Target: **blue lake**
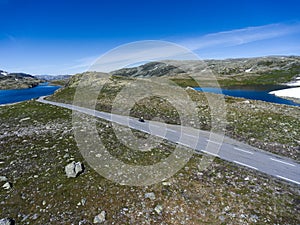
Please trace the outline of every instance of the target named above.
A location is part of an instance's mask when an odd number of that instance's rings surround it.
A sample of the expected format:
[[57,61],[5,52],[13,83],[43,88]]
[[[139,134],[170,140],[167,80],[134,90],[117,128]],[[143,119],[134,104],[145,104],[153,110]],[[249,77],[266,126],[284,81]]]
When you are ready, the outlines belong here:
[[18,102],[28,100],[42,96],[49,95],[53,94],[56,90],[60,88],[60,86],[52,86],[47,84],[49,83],[43,83],[33,88],[20,89],[6,90],[0,90],[0,104],[5,104]]
[[204,87],[196,87],[193,89],[200,91],[213,93],[222,94],[235,97],[240,97],[248,99],[256,100],[260,100],[274,103],[290,105],[295,106],[300,106],[300,104],[293,101],[281,98],[271,94],[269,94],[270,91],[283,89],[288,87],[284,86],[278,85],[269,85],[263,86],[247,86],[233,87],[229,89],[224,88],[222,89],[218,88]]

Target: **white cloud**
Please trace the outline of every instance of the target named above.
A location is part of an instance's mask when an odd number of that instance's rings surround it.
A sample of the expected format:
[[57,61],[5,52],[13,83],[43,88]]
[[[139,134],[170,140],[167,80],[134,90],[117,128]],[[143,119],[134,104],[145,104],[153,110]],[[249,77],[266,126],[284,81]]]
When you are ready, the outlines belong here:
[[[129,43],[118,47],[102,55],[86,57],[76,60],[63,71],[84,71],[88,70],[93,71],[109,72],[126,66],[145,61],[154,61],[162,59],[196,59],[194,54],[189,53],[188,49],[194,51],[201,49],[217,54],[216,49],[220,48],[237,46],[253,42],[277,38],[297,33],[300,33],[300,23],[288,24],[278,23],[280,24],[272,24],[261,26],[251,27],[209,34],[203,36],[191,38],[187,38],[175,41],[173,46],[171,42],[157,41],[142,41]],[[276,54],[277,48],[269,54]],[[262,45],[262,50],[268,54],[269,50],[267,52]],[[184,49],[179,46],[185,46],[187,49]],[[218,58],[215,54],[213,58]],[[285,53],[284,49],[280,51]],[[222,54],[226,54],[223,51]],[[264,55],[263,51],[261,54]],[[280,46],[284,47],[288,46]]]
[[157,61],[167,59],[197,59],[194,53],[190,52],[186,49],[173,43],[162,41],[150,40],[148,41],[143,41],[133,42],[123,45],[117,47],[99,57],[93,64],[91,64],[88,70],[93,71],[109,72],[115,70],[126,67],[126,66],[146,61]]
[[290,24],[284,24],[280,23],[278,24],[271,24],[262,26],[250,27],[215,33],[205,35],[199,37],[189,38],[179,41],[179,45],[180,44],[192,50],[195,50],[207,48],[220,46],[222,47],[235,46],[257,41],[275,38],[284,36],[300,32],[300,23]]

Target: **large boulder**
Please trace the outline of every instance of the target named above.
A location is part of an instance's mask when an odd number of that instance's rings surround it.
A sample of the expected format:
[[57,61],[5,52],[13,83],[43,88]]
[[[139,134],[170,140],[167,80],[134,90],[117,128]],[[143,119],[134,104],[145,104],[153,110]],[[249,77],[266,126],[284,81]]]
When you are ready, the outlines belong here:
[[12,188],[12,186],[10,182],[7,182],[3,185],[1,186],[6,190],[8,190]]
[[103,211],[101,213],[96,216],[95,217],[93,221],[93,223],[101,223],[105,222],[106,218],[106,213],[107,212]]
[[74,178],[78,176],[79,174],[83,172],[83,164],[82,166],[81,162],[76,162],[74,161],[69,164],[65,166],[65,172],[68,178]]
[[2,218],[4,219],[0,219],[0,225],[14,225],[15,223],[16,222],[12,219],[8,218]]
[[3,182],[8,181],[7,177],[4,176],[0,176],[0,182]]

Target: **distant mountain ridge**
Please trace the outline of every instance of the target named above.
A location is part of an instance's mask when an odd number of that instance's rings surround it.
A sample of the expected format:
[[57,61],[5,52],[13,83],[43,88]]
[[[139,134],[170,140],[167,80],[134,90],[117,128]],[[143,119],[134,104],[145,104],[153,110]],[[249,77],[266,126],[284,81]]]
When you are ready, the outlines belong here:
[[223,87],[228,86],[263,85],[280,85],[292,81],[300,76],[300,56],[269,56],[267,57],[243,58],[216,60],[185,60],[179,61],[171,60],[167,60],[159,62],[152,62],[133,68],[125,68],[111,72],[110,74],[119,76],[143,78],[156,77],[168,77],[173,80],[178,84],[184,86],[199,86],[199,84],[193,81],[192,77],[203,83],[200,85],[213,86],[217,84],[212,80],[217,79],[219,85]]
[[35,75],[35,77],[41,80],[51,81],[56,80],[65,80],[69,79],[72,75]]
[[0,90],[10,89],[14,89],[31,88],[36,86],[42,81],[29,74],[23,73],[11,73],[1,70],[0,71]]
[[296,56],[269,56],[267,57],[243,58],[216,60],[213,59],[209,60],[189,60],[178,61],[172,60],[166,60],[159,62],[151,62],[137,67],[129,68],[125,68],[111,72],[112,75],[122,76],[137,77],[150,77],[173,76],[177,76],[182,73],[190,74],[194,74],[199,72],[203,70],[211,70],[215,75],[219,76],[242,75],[267,73],[272,71],[287,70],[294,68],[300,68],[300,57]]
[[72,76],[66,85],[74,87],[79,83],[80,79],[84,76],[84,82],[88,85],[94,85],[101,82],[101,79],[106,76],[115,76],[133,78],[169,77],[167,79],[171,79],[181,86],[197,86],[198,84],[192,81],[191,76],[196,77],[203,82],[203,85],[214,86],[216,82],[211,82],[216,78],[220,86],[261,85],[274,85],[287,83],[300,76],[300,56],[269,56],[267,57],[243,58],[216,60],[180,60],[166,60],[158,62],[150,62],[136,67],[128,68],[124,68],[110,72],[103,76],[101,72],[90,71]]

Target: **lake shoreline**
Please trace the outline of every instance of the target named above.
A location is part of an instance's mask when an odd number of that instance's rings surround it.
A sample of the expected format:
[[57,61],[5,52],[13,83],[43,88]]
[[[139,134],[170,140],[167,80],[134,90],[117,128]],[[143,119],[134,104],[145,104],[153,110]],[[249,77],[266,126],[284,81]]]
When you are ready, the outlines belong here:
[[294,101],[298,103],[300,103],[300,76],[298,76],[295,80],[285,84],[288,88],[286,88],[269,92],[269,93],[277,96],[283,98],[288,99]]
[[48,85],[48,83],[44,83],[32,88],[16,89],[4,90],[0,90],[0,106],[10,105],[14,104],[18,104],[18,103],[30,100],[35,99],[41,96],[50,95],[52,94],[60,88],[61,88],[61,86],[55,85]]
[[293,98],[287,98],[280,96],[275,95],[270,92],[276,92],[278,91],[287,89],[289,87],[286,85],[260,85],[252,86],[248,85],[246,86],[237,86],[221,88],[211,87],[194,87],[195,91],[208,92],[218,94],[222,94],[226,96],[229,96],[238,98],[242,98],[252,100],[257,100],[267,102],[292,106],[300,107],[300,103]]

